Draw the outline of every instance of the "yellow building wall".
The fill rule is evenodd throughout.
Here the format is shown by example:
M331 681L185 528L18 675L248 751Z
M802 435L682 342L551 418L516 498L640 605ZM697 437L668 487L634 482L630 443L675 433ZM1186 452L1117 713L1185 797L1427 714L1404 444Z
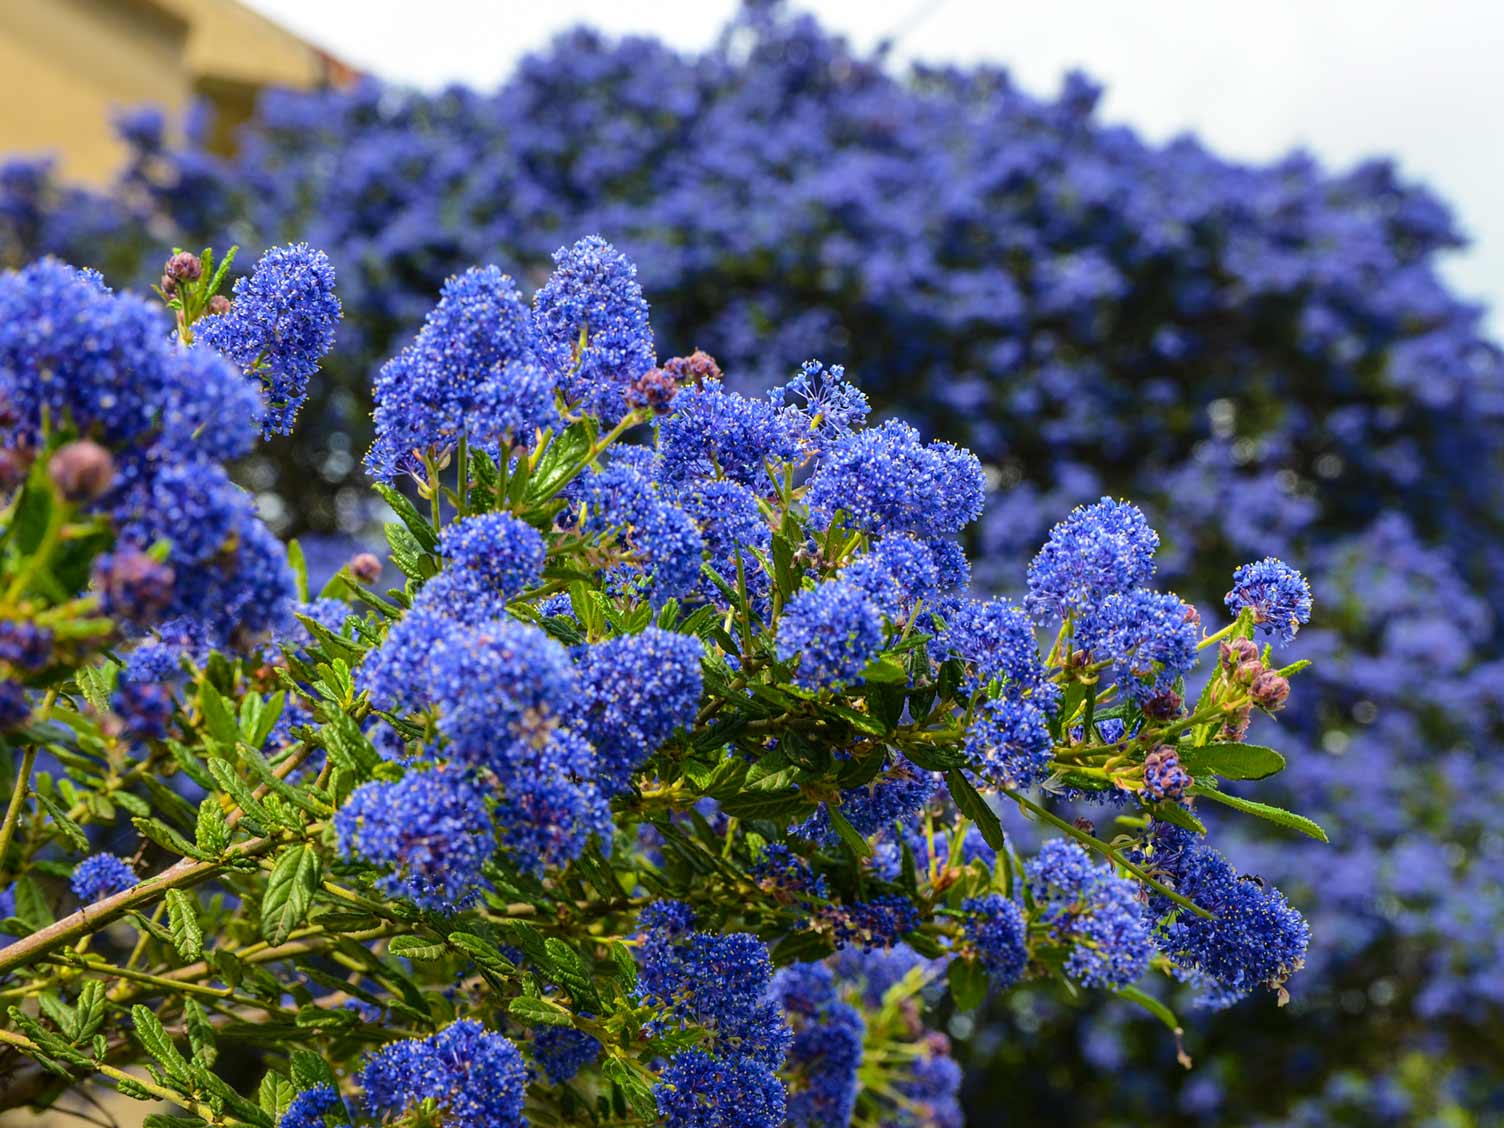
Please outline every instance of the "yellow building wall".
M308 88L348 74L326 55L231 0L0 0L0 158L14 153L54 153L65 178L102 185L119 170L126 152L112 131L111 118L121 108L145 102L161 105L175 120L195 95L208 98L225 119L215 136L220 140L249 113L256 91L267 84Z

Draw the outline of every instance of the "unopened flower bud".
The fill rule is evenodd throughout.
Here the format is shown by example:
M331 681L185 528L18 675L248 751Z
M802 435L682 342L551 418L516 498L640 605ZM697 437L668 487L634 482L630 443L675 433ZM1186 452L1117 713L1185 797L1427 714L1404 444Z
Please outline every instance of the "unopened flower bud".
M1256 660L1241 663L1235 672L1235 678L1244 685L1251 685L1264 671L1263 663Z
M1164 690L1150 697L1143 705L1145 715L1154 720L1168 720L1180 715L1184 702L1182 696L1173 690Z
M1220 660L1227 669L1234 669L1246 662L1258 660L1258 647L1251 640L1244 638L1237 638L1230 641L1223 641L1220 647Z
M1095 835L1095 824L1092 820L1082 816L1077 816L1073 821L1073 825L1078 829L1083 831L1088 834Z
M1290 692L1289 680L1272 670L1265 670L1254 679L1250 688L1250 695L1255 704L1266 710L1273 711L1282 708L1288 699Z
M349 563L348 567L351 574L357 581L367 585L374 584L379 578L383 569L382 563L373 553L363 552L354 556Z
M626 391L626 399L632 406L649 406L659 413L666 412L680 386L673 376L659 368L652 368L638 377Z
M34 459L30 449L0 449L0 492L11 492L24 482L31 463Z
M1221 733L1222 739L1233 742L1241 742L1246 736L1251 722L1251 707L1243 707L1231 715L1224 723Z
M94 581L102 596L103 611L110 616L139 623L149 622L164 610L170 602L175 578L172 568L133 548L127 548L101 557L95 563Z
M108 450L91 440L80 440L63 445L52 457L47 468L53 483L66 500L76 503L91 501L102 495L110 486L114 477L113 458Z
M722 372L714 357L697 348L693 353L686 357L674 357L663 364L662 371L678 383L693 383L698 386L709 380L719 381L722 377Z
M1149 795L1156 800L1179 799L1192 784L1193 779L1180 763L1177 750L1168 745L1162 745L1147 755L1144 763L1145 788Z
M212 315L219 315L229 312L231 305L230 299L226 296L217 294L212 297L207 304L207 312Z
M159 282L159 288L166 297L171 298L176 295L177 287L177 281L171 276L167 274L163 274Z
M186 251L180 251L169 258L164 268L165 275L179 281L195 281L202 276L202 262L198 256Z

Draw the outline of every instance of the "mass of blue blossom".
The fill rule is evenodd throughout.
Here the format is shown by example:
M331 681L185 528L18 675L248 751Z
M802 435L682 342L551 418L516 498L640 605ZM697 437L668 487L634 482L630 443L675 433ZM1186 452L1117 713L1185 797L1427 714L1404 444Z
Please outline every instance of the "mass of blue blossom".
M529 309L505 273L474 269L448 283L414 342L373 381L377 432L367 465L392 516L385 533L401 586L376 591L381 565L353 558L311 599L302 549L276 541L221 464L290 425L341 311L324 258L303 245L267 253L224 311L212 252L172 254L154 307L50 259L0 279L10 304L0 376L16 475L4 513L0 657L19 772L0 842L12 911L0 980L46 997L41 1020L14 1009L7 1046L75 1082L94 1077L202 1123L214 1100L263 1128L309 1128L338 1119L418 1126L655 1122L689 1128L958 1123L962 1071L925 1018L941 993L966 1012L1024 983L1121 995L1182 1032L1147 984L1153 966L1222 1008L1266 987L1284 997L1305 960L1311 929L1276 888L1246 881L1205 839L1202 808L1219 802L1321 838L1309 819L1222 789L1282 767L1278 752L1240 742L1252 714L1281 710L1302 663L1281 666L1252 637L1272 623L1281 641L1313 612L1300 572L1272 557L1235 572L1228 619L1211 632L1179 597L1151 589L1157 538L1133 504L1108 498L1068 514L1034 559L1026 606L971 595L963 533L987 492L978 458L898 421L868 424L868 401L843 369L810 362L762 398L728 390L705 352L658 363L634 264L593 235L565 248ZM218 1038L286 1016L254 1102L213 1073ZM112 1066L106 984L151 1068L149 1085ZM1084 800L1124 812L1114 836L1054 809ZM198 442L238 402L245 439ZM1002 810L1024 834L1046 833L1032 854L1005 838ZM1207 650L1212 672L1196 704L1185 685ZM130 859L93 847L135 837ZM75 311L61 320L37 291Z
M376 86L266 97L232 159L211 150L201 116L177 140L160 112L121 115L134 160L108 196L66 186L36 159L0 163L0 391L0 498L30 497L1 564L11 575L47 538L35 475L75 509L56 532L50 591L35 572L15 589L63 609L42 620L0 604L0 727L21 735L83 725L81 740L39 744L36 792L143 875L171 842L134 836L130 820L159 818L197 848L190 809L234 766L260 808L233 825L285 835L297 819L240 748L244 734L300 787L354 773L330 793L320 875L441 919L527 902L556 868L623 867L639 848L683 883L707 878L691 852L768 829L720 800L739 787L805 795L783 842L751 842L741 881L811 921L877 1040L881 984L985 962L960 900L1005 895L1026 914L1030 970L945 1048L917 1041L877 1122L952 1115L962 1058L973 1109L1053 1110L1065 1090L1089 1123L1266 1121L1400 1123L1497 1105L1489 1034L1500 1016L1496 742L1500 729L1499 353L1436 270L1459 230L1442 203L1380 161L1335 175L1302 154L1263 167L1227 162L1189 138L1155 146L1095 116L1096 88L1078 76L1042 99L991 67L898 69L771 5L756 3L706 52L572 32L491 93L410 94ZM1113 974L1066 961L1098 915L1129 938L1107 892L1037 902L1022 871L1007 890L960 889L952 874L996 856L975 825L953 835L951 764L982 795L1053 796L1063 818L1174 892L1185 882L1254 930L1268 963L1156 890L1150 962L1189 984L1166 998L1223 1004L1299 972L1290 1004L1186 1020L1197 1068L1182 1077L1156 1015L1097 991L1083 1007L1034 989L1042 972ZM950 744L920 764L882 734L777 720L812 693L916 725L915 653L890 644L924 635L925 659L974 701ZM426 514L428 531L397 521L387 571L309 535L289 567L269 530L332 529L371 519L358 482L365 471ZM75 874L46 849L75 841L33 797L0 851L54 865L0 893L34 932ZM883 948L906 875L942 884L951 932L933 949ZM603 1004L584 1023L505 1030L537 1064L612 1045ZM1213 797L1191 741L1275 743L1289 760L1239 766ZM751 756L748 779L717 780L674 735L682 726ZM1313 814L1335 840L1326 847L1233 808L1250 797ZM623 440L537 468L584 414ZM411 994L357 983L349 1003L404 1023ZM1208 687L1247 699L1224 717L1170 733ZM1185 806L1231 860L1171 845ZM1069 832L1032 814L1005 823L1018 851ZM44 252L158 292L156 302L112 293ZM853 846L850 830L871 847L855 884L820 861ZM161 246L251 243L225 277L207 256ZM304 627L300 596L338 572L331 610ZM763 727L714 729L729 686ZM106 671L47 705L47 688L83 661ZM780 523L789 491L811 512L813 537ZM1227 614L1253 628L1194 656ZM225 905L257 901L246 877L225 872ZM1009 1047L1027 1042L1059 1064L1048 1078ZM688 1091L727 1066L682 1061ZM693 613L720 614L723 637L682 626ZM772 649L747 668L741 622ZM801 1090L792 1049L784 1067L790 1120ZM212 719L221 755L194 749ZM1316 661L1292 695L1288 665ZM466 685L504 686L477 706ZM1095 790L1099 768L1131 785ZM597 576L604 604L573 590ZM471 827L463 845L433 828Z

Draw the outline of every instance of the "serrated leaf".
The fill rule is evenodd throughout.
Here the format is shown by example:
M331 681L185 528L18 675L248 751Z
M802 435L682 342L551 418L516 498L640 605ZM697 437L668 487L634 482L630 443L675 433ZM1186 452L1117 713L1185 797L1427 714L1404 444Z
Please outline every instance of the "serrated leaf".
M197 919L198 906L186 892L180 889L169 889L165 896L173 945L184 960L196 960L203 954L203 935Z
M207 853L216 857L222 854L231 841L232 833L227 821L227 817L217 795L212 794L207 796L201 801L195 828L195 840L198 847Z
M729 816L746 819L773 818L808 811L812 805L796 788L791 790L767 791L748 790L722 801L722 812Z
M75 850L87 853L90 849L89 841L82 828L55 802L39 792L34 792L34 796L47 812L56 828Z
M311 845L305 844L285 851L278 859L270 875L261 906L261 933L266 942L275 945L283 943L294 929L305 920L315 892L321 880L322 868L320 857Z
M1330 842L1326 832L1316 823L1307 817L1273 806L1227 794L1211 787L1198 785L1190 789L1190 794L1210 799L1248 814L1254 815L1281 826L1298 831L1322 842Z
M240 733L238 721L226 700L213 683L206 679L200 685L198 698L200 710L209 734L220 743L232 746L238 741Z
M524 1023L554 1026L574 1026L573 1018L569 1011L557 1004L541 999L524 996L518 996L510 1001L508 1008L509 1014Z
M170 827L158 819L136 817L131 820L133 825L142 836L162 847L183 857L190 857L199 860L213 860L214 855L199 848Z
M395 936L388 944L388 954L416 961L428 961L440 959L447 953L446 945L410 935Z
M180 1053L165 1029L150 1009L138 1003L131 1010L132 1022L135 1036L143 1047L167 1072L170 1077L183 1082L190 1081L191 1074L187 1060Z
M213 1026L201 1003L191 996L184 1001L184 1017L194 1061L206 1067L212 1067L217 1057L217 1045Z

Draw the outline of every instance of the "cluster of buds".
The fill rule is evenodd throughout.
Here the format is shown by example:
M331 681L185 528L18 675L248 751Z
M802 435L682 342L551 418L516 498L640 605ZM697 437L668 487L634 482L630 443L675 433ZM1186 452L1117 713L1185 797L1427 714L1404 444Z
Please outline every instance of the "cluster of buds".
M1282 708L1288 699L1290 691L1289 680L1265 665L1256 644L1248 639L1240 638L1221 643L1220 656L1222 664L1235 682L1248 687L1250 699L1254 705L1271 712Z
M48 462L47 469L50 479L63 499L74 504L86 503L101 497L109 488L115 477L114 459L109 450L91 440L85 439L67 443L60 447Z
M1146 756L1144 764L1144 777L1145 789L1149 796L1156 800L1179 800L1195 781L1181 764L1176 750L1171 745L1161 745Z
M186 251L177 251L166 261L159 286L164 295L171 297L176 294L180 283L198 281L202 275L202 262L199 256Z

